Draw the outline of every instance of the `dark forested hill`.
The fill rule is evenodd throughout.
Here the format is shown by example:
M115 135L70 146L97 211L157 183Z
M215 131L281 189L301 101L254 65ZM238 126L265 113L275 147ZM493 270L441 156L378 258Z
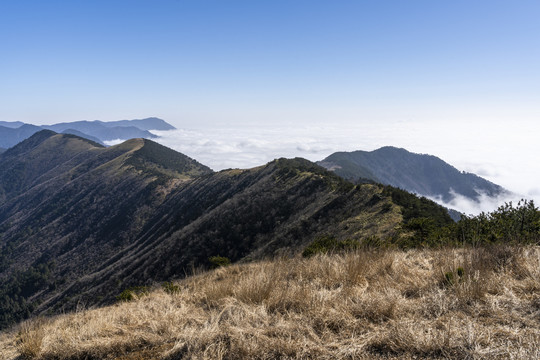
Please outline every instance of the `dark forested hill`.
M368 180L390 185L415 193L431 197L440 198L445 202L450 202L458 194L473 200L478 200L481 195L496 196L507 191L501 187L474 174L462 172L435 156L412 153L404 149L392 147L385 147L369 152L364 151L344 152L334 153L318 163L320 165L351 181Z
M20 300L44 291L53 291L59 283L67 284L79 278L131 242L175 184L199 176L212 173L210 169L181 154L146 139L133 139L119 145L106 148L74 135L57 134L45 129L0 155L0 280L0 296L8 293L11 300L0 304L21 303L11 311L0 309L0 318L4 316L3 322L32 310L31 306ZM158 162L157 158L166 159ZM48 275L41 273L46 270Z
M35 134L28 139L14 147L9 149L0 156L0 200L4 206L7 199L13 198L37 184L43 183L51 177L57 176L63 165L69 169L76 163L83 161L82 157L92 156L92 149L104 148L102 146L72 135L58 136L53 131L44 130Z
M216 173L192 159L149 140L135 139L107 148L76 136L42 131L0 155L0 285L0 327L33 314L63 311L82 303L88 305L111 302L124 288L182 276L193 266L206 266L210 256L219 255L238 261L295 253L319 236L327 234L340 239L398 239L409 234L400 230L409 218L434 216L436 223L450 223L450 218L435 203L379 185L365 184L356 186L304 159L279 159L261 167L245 170L229 170Z

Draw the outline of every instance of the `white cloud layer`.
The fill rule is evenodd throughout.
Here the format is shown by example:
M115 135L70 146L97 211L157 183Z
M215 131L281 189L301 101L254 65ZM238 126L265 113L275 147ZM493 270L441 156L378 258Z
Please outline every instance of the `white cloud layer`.
M483 194L475 201L458 193L453 193L454 198L448 202L443 201L440 197L433 198L427 197L432 200L448 208L457 210L467 215L475 215L480 213L493 211L506 202L511 202L516 204L524 197L517 194L508 192L499 195L495 197L491 197L486 194Z
M156 140L160 143L187 155L216 170L231 168L246 168L258 166L280 157L301 157L314 161L321 160L335 151L373 150L386 145L401 147L413 152L435 155L459 169L477 174L508 189L518 195L496 199L484 197L479 204L458 196L448 206L469 214L493 210L505 201L518 200L522 197L540 202L540 167L536 164L540 148L537 139L539 132L533 123L505 125L501 123L484 124L464 123L454 123L450 126L426 122L407 121L352 124L346 126L322 125L258 126L206 127L153 132L161 137Z

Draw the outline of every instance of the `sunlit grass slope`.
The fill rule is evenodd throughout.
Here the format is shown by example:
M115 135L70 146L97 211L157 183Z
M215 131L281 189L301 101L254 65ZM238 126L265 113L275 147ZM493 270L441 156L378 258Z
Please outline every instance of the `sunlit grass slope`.
M29 321L0 336L0 358L67 359L295 359L427 358L540 359L540 248L496 246L487 248L397 251L362 251L341 255L320 255L307 259L299 258L230 266L189 277L165 288L157 288L135 300L99 309L81 310L76 313Z

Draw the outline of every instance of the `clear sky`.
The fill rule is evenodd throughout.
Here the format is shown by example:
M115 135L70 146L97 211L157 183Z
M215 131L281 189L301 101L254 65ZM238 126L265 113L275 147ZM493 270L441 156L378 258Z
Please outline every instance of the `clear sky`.
M234 0L65 0L0 0L0 120L40 124L80 120L115 120L157 116L182 129L195 129L205 140L226 143L227 139L213 139L234 129L251 129L251 137L264 141L286 140L288 134L298 134L309 126L309 142L333 142L318 149L317 156L331 150L367 150L380 145L406 146L416 152L431 153L470 171L483 171L488 163L511 180L518 168L527 166L536 171L519 175L521 193L538 192L537 165L540 111L540 0L458 0L451 1L419 0L282 1ZM502 159L506 153L515 154L515 159ZM303 143L295 147L302 156Z
M340 121L347 122L407 119L436 121L505 119L536 120L539 114L540 76L540 1L413 1L332 1L138 0L38 1L0 1L0 119L43 123L89 119L112 120L122 118L159 116L181 127L185 123L229 123Z

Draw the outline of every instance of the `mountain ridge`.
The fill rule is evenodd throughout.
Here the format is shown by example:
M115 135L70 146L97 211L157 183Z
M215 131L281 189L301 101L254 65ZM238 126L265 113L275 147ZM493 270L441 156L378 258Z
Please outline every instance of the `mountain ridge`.
M17 128L25 124L25 123L18 121L11 122L7 121L0 121L0 126L11 128Z
M183 276L192 266L207 266L208 256L225 255L235 262L295 254L320 234L331 234L339 239L356 239L361 242L372 237L396 241L410 237L409 231L401 231L404 219L401 205L394 203L389 189L377 184L355 185L305 159L278 159L259 167L243 170L235 169L216 172L190 158L147 139L133 139L112 147L105 147L74 135L58 134L44 129L0 156L0 187L3 192L0 208L0 297L8 299L0 305L0 326L5 326L30 314L55 313L74 308L80 302L91 305L111 303L122 289ZM424 208L439 209L437 204L402 193L422 202ZM440 219L444 223L453 222L443 211ZM21 172L11 171L16 168L27 169Z

